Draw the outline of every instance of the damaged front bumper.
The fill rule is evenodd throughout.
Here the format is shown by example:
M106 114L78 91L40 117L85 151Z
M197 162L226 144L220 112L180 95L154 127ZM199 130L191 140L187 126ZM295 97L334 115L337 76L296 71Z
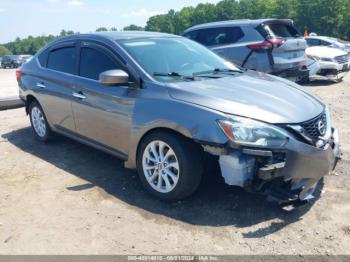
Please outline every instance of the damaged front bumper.
M323 80L338 81L344 77L348 72L350 68L348 63L341 64L333 62L317 61L313 61L313 63L309 64L308 67L310 74L309 79L312 81L319 80Z
M331 135L320 148L292 137L282 149L267 149L247 147L226 149L224 153L219 154L219 161L221 172L226 184L239 186L251 191L261 193L267 195L268 199L276 202L282 205L296 204L306 202L313 198L313 194L319 181L334 169L341 155L338 133L336 129L332 129Z

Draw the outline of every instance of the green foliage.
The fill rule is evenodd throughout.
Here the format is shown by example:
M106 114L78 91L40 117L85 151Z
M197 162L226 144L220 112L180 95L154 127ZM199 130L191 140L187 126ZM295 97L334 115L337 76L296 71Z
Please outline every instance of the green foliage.
M105 27L100 27L96 29L96 32L102 32L107 31L109 30Z
M175 26L173 14L173 10L169 10L168 14L156 15L151 17L147 22L145 28L146 31L162 32L171 33L175 33Z
M11 53L16 54L34 54L40 49L48 43L55 39L56 37L52 35L48 35L50 36L41 36L37 37L29 36L28 38L22 39L18 38L13 42L8 43L4 45L5 47L11 51Z
M11 51L4 46L2 45L0 45L0 57L6 55L10 55L11 53Z
M145 29L143 27L135 25L136 24L131 24L123 28L123 31L144 31Z
M150 17L144 30L180 34L187 28L197 24L216 21L240 19L277 18L289 18L294 20L296 25L303 34L305 28L310 32L315 32L320 35L324 35L337 37L350 40L350 0L336 0L332 1L326 0L222 0L215 5L207 3L205 4L200 4L195 7L187 7L183 8L179 11L170 10L167 14L163 14Z
M132 24L123 28L124 31L131 30L142 30L180 34L186 29L194 25L208 22L237 19L278 18L292 18L302 34L306 28L310 32L314 32L320 35L325 35L350 40L350 0L335 0L331 1L327 0L222 0L215 5L209 3L199 4L195 7L185 7L178 11L170 10L165 14L156 15L149 18L145 27ZM49 35L36 37L30 36L24 39L17 38L15 41L8 43L0 47L0 56L4 53L23 54L33 54L48 43L56 38L76 33L77 32L62 30L58 36ZM109 30L105 27L101 27L96 30L98 32ZM117 31L117 28L113 27L109 31Z

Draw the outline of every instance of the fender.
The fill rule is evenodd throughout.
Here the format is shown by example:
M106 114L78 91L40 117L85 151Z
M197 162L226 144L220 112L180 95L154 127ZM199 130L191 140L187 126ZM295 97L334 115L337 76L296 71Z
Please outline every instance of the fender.
M146 134L153 130L160 129L167 129L173 131L193 140L211 144L223 145L227 143L228 139L219 127L217 123L217 119L225 119L228 117L220 112L207 108L176 100L151 99L149 100L143 100L142 104L137 104L135 107L132 129L130 134L128 158L124 166L131 169L136 169L136 159L138 146ZM152 103L154 106L148 106L143 103ZM157 122L153 120L157 118ZM186 113L191 111L191 114Z

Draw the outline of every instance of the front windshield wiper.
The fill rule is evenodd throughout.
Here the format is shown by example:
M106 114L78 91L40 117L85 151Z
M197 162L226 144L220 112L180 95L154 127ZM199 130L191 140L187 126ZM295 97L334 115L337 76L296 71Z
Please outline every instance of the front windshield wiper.
M168 73L164 72L155 72L154 71L153 76L161 76L177 78L181 79L190 80L195 80L194 76L188 76L180 74L176 72L172 72Z
M216 69L204 71L193 73L193 76L199 76L211 74L226 73L231 73L229 74L238 73L243 73L244 71L239 69L235 69L219 68L214 68Z

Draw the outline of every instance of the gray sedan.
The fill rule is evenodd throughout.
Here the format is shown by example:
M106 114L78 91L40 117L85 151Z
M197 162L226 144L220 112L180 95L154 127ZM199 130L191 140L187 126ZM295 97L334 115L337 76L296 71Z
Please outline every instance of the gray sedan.
M145 188L154 195L164 200L176 200L186 198L194 192L199 185L206 162L220 167L222 177L227 184L243 187L250 191L263 193L282 204L306 202L310 199L319 180L333 169L340 154L337 131L332 126L329 110L319 99L306 92L299 86L287 80L254 71L243 71L221 58L205 47L191 40L174 35L140 32L106 32L65 37L51 43L36 55L17 72L17 78L20 88L20 96L25 103L35 135L41 141L48 141L54 132L61 134L114 155L124 160L127 168L136 169Z

